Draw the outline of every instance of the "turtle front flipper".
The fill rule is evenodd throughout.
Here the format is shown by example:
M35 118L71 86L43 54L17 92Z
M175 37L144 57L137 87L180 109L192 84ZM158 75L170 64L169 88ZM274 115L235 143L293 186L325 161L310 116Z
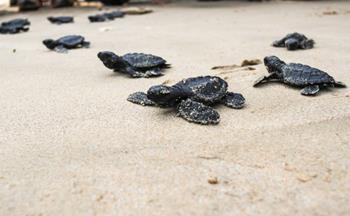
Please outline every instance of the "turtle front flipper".
M284 44L285 40L283 39L279 40L277 40L272 43L272 46L277 47L285 47L285 42Z
M218 124L220 121L220 117L219 113L209 106L207 106L202 103L197 102L190 99L187 99L187 100L180 101L182 102L177 106L178 115L190 122L207 125L210 124Z
M309 86L308 86L304 88L301 90L301 94L307 96L313 96L317 94L320 90L319 86L317 85L311 85Z
M243 108L245 103L245 99L242 94L239 93L227 92L225 96L225 97L222 98L221 103L228 107L235 109L239 109Z
M142 92L136 92L134 93L129 95L127 99L130 102L144 106L156 106L157 104L148 98L146 93Z
M59 45L55 47L54 50L59 53L68 53L68 49L66 48L62 45Z
M253 87L256 87L260 85L273 79L276 79L276 73L270 73L269 75L265 76L263 76L259 78L254 82Z

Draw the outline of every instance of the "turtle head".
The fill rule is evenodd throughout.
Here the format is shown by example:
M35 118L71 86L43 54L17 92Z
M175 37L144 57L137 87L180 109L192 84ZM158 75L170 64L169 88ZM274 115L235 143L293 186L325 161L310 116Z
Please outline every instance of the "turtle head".
M281 68L284 64L285 66L285 62L284 62L277 57L275 56L268 56L264 58L264 63L269 73L275 73L280 74L281 72Z
M55 48L57 44L56 44L55 40L49 39L45 39L43 42L43 43L47 48L52 50L53 49Z
M119 56L112 52L106 51L101 51L103 52L99 52L97 56L103 63L107 68L117 70L125 70L129 65L123 58Z
M180 100L181 96L181 92L180 90L176 88L163 85L155 85L157 86L152 86L147 92L147 96L149 99L162 106L173 106Z

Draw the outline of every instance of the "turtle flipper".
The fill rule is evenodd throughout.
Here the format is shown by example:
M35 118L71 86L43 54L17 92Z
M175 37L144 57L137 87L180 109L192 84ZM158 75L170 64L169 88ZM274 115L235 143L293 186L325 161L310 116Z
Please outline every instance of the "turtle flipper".
M161 68L153 68L155 69L148 70L145 72L143 77L147 78L152 77L156 77L161 76L163 75L162 70Z
M218 112L216 111L211 107L207 106L202 103L197 102L190 99L187 99L187 100L180 101L182 102L177 106L178 115L190 122L207 125L210 124L218 124L220 121L220 116Z
M86 41L85 40L82 44L82 47L87 48L91 47L90 46L90 42Z
M272 46L277 47L285 47L285 42L284 44L285 40L283 39L279 40L277 40L272 43Z
M148 98L146 93L142 92L136 92L134 93L129 95L127 99L130 102L144 106L156 106L156 103L149 99Z
M221 103L228 107L236 109L240 109L244 107L245 101L245 99L242 94L239 93L227 92L225 96L221 101Z
M59 53L68 53L68 49L66 49L63 45L59 45L55 47L54 50Z
M334 84L335 87L342 88L346 88L347 87L346 84L339 81L336 81Z
M276 77L275 78L276 73L271 73L267 76L263 76L259 78L254 82L253 87L256 87L261 84L265 82L267 82L271 80L271 79L275 79Z
M311 86L307 86L301 90L301 94L307 96L313 96L317 94L320 90L319 86L317 85L309 85Z
M315 41L312 39L308 39L301 42L301 48L304 49L310 49L314 47Z

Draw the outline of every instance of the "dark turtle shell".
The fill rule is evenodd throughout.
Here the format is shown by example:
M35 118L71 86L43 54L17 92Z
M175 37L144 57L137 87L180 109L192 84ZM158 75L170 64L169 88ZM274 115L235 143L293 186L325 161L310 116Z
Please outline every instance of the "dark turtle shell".
M21 31L28 31L29 28L26 26L30 25L30 21L29 23L28 19L18 18L5 22L1 23L0 29L0 33L17 33Z
M139 53L128 53L121 57L133 67L138 68L152 68L160 66L166 64L166 60L158 56L153 55L149 54Z
M67 35L69 36L65 36L58 39L57 42L62 45L64 45L64 46L69 48L70 47L75 47L83 43L85 39L83 36L77 35Z
M335 82L334 78L325 72L320 70L316 68L311 67L307 65L292 63L291 63L282 67L282 69L283 79L285 83L297 86L319 85L326 84L324 85L335 83Z
M49 17L47 18L51 23L58 24L70 23L74 22L74 18L71 16L58 16L56 17Z
M175 86L179 86L185 91L190 91L192 95L191 94L191 99L196 100L194 101L202 102L206 104L211 104L219 102L222 98L226 95L228 86L227 82L221 78L216 76L201 76L199 77L189 78L181 81L176 84L175 85Z

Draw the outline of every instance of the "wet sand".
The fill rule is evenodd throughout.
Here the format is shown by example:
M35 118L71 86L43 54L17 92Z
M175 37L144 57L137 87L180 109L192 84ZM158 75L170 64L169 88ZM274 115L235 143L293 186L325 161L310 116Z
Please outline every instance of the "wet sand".
M253 89L251 84L260 76L267 73L263 65L256 66L256 71L238 70L223 74L210 68L218 65L239 64L243 59L260 58L273 54L288 62L301 62L327 71L337 79L350 85L350 21L350 2L342 1L325 2L281 2L255 3L237 2L172 4L168 7L155 7L155 13L142 16L130 16L111 22L89 24L86 15L100 13L92 9L71 9L49 10L22 14L33 22L29 32L15 35L0 35L0 108L0 215L238 215L350 215L350 158L350 89L330 89L315 97L301 97L299 90L276 83ZM241 110L234 110L221 106L216 107L222 118L218 126L202 126L189 123L178 117L174 111L136 105L125 101L131 92L147 90L149 86L167 81L174 83L189 76L219 75L227 80L230 90L241 93L247 98L247 106ZM152 79L132 79L112 72L103 66L95 55L102 50L109 50L122 54L135 51L157 54L168 60L173 66L163 77ZM92 44L91 49L78 49L62 55L48 50L40 42L46 38L56 38L66 34L83 34ZM272 41L294 31L302 32L317 42L315 49L293 52L271 47ZM56 26L45 20L48 15L67 15L75 13L75 24ZM322 15L323 11L338 10L338 15ZM0 16L1 22L22 15ZM209 184L208 180L218 178L218 184ZM106 27L111 29L105 32L99 30Z

